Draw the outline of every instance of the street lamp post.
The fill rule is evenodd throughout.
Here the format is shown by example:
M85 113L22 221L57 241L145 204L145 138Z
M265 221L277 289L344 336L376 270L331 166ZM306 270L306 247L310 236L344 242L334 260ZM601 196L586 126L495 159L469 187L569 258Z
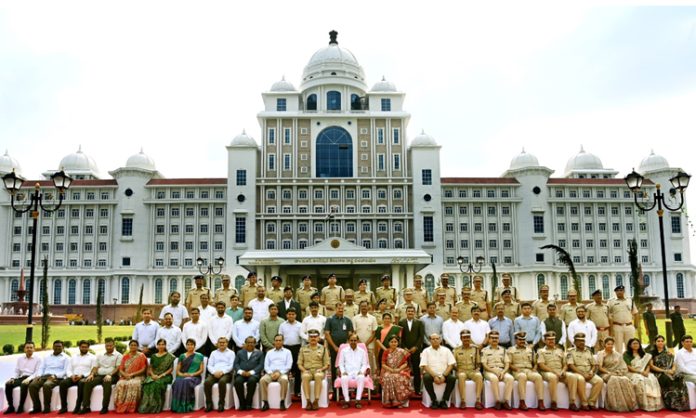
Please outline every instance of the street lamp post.
M678 192L679 198L679 203L677 207L670 207L665 200L665 196L662 192L660 184L656 184L656 191L652 197L652 203L647 206L643 206L639 201L640 190L644 179L638 172L633 171L625 177L625 181L628 187L634 194L635 204L642 210L647 212L657 208L657 212L659 224L663 279L667 342L671 347L672 341L672 324L669 316L670 312L669 303L669 295L667 273L666 255L664 235L664 209L671 211L677 211L681 209L684 203L684 193L689 183L690 175L680 171L678 174L669 180L673 187L670 190L670 194L673 198Z
M476 257L475 262L475 266L469 263L465 270L464 265L465 260L463 256L457 257L457 261L460 271L464 274L469 274L469 281L468 286L470 287L472 284L472 277L474 273L480 273L485 262L485 260L483 256Z
M45 207L43 203L44 196L41 192L40 183L36 183L33 191L29 196L29 201L27 207L17 207L15 198L24 183L25 179L17 175L14 171L3 176L4 186L11 196L11 206L14 211L18 213L23 213L30 212L32 219L32 235L30 275L28 289L27 325L25 338L25 342L33 341L33 300L35 276L35 264L37 241L37 229L38 225L39 209L48 212L53 212L59 209L62 204L65 192L70 186L73 180L62 170L51 175L54 186L58 191L58 203L53 207Z
M200 273L209 277L209 290L212 291L213 287L212 279L214 275L221 274L225 261L223 257L219 257L215 259L215 264L208 264L207 267L203 265L205 264L203 257L198 257L196 261Z

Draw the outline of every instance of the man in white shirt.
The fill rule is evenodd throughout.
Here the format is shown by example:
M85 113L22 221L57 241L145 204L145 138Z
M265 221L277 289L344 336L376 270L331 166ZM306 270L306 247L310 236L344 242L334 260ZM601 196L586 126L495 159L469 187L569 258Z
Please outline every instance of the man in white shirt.
M184 321L189 319L189 315L187 310L185 306L180 304L180 300L181 296L178 291L173 291L170 295L170 304L163 307L160 312L159 319L163 322L165 314L170 313L173 315L173 325L181 329Z
M200 320L200 309L196 307L191 309L191 320L185 323L182 331L181 338L182 344L189 339L194 339L196 342L196 351L205 355L203 349L208 339L208 332L206 324L202 323Z
M154 352L157 331L159 327L158 323L152 320L152 311L148 308L143 308L142 313L143 321L136 324L133 332L132 339L138 341L139 349L149 358Z
M83 400L82 408L80 414L92 413L90 408L92 391L95 386L101 385L103 389L102 408L100 412L103 415L108 413L108 408L111 398L112 389L118 379L119 367L123 357L121 353L115 350L115 343L113 338L107 337L105 340L105 352L97 357L95 366L90 375L85 380Z
M443 322L442 333L445 344L446 347L452 350L460 346L461 342L460 332L466 328L465 323L459 320L459 310L457 307L453 307L450 312L450 319Z
M207 323L209 319L211 319L218 314L214 306L210 305L209 302L210 302L208 294L203 294L200 296L201 304L199 307L200 317L200 322Z
M221 301L215 303L217 312L216 316L210 319L207 325L208 329L208 338L210 344L218 345L220 338L224 337L229 341L232 335L233 323L232 318L225 313L226 307L225 303Z
M488 334L491 330L488 322L480 318L480 308L475 306L472 310L472 319L465 322L465 326L464 328L470 330L472 343L480 349L487 343L488 338Z
M306 344L309 340L308 331L313 329L320 330L324 330L326 321L326 317L318 314L319 307L318 303L313 301L309 305L310 315L303 319L302 324L300 335L303 340ZM322 340L320 335L320 341Z
M235 358L235 353L228 349L228 339L222 335L217 341L217 349L212 352L208 360L207 369L209 373L204 383L204 389L206 404L205 411L210 413L213 409L213 404L212 387L216 382L218 385L219 397L218 412L223 412L224 410L227 388L227 384L233 381L232 371Z
M157 330L156 341L163 337L167 343L167 351L177 357L183 353L181 337L182 333L178 327L173 325L173 313L165 313L163 320L164 325Z
M339 365L342 392L344 398L342 408L346 409L350 407L350 400L349 387L351 381L357 381L357 388L355 398L355 407L358 409L362 408L360 401L364 390L365 380L365 374L369 366L367 359L367 354L365 350L357 346L358 338L356 334L351 334L348 340L349 346L344 348L340 353L341 359Z
M249 336L254 337L255 341L259 341L260 335L259 327L260 327L259 322L253 319L253 310L249 307L244 308L244 312L242 320L236 321L233 323L232 332L232 337L237 348L237 352L245 346L245 341Z
M253 320L260 322L265 319L269 317L269 308L274 302L270 299L265 297L266 288L262 286L257 286L257 297L249 302L248 307L252 308L253 312Z
M456 361L452 353L448 348L441 345L441 340L439 334L432 334L430 337L430 346L422 351L420 366L423 372L423 384L432 402L431 409L449 409L447 403L458 380L451 373L456 363ZM438 401L434 389L434 384L446 384L442 400Z
M75 414L79 413L82 402L84 391L84 385L85 381L83 379L90 375L96 364L96 356L89 352L90 345L87 341L83 340L79 342L79 354L71 356L67 378L62 380L59 385L60 389L61 407L59 413L63 414L67 412L68 406L67 400L68 390L71 386L77 386L77 401L73 413Z
M300 374L297 363L302 342L300 335L302 326L296 319L298 312L295 308L291 308L286 311L286 321L280 325L278 333L284 338L284 347L288 349L291 353L293 362L291 369L292 375L295 377L294 382L294 393L299 395L301 388L301 379L299 378Z
M684 380L696 383L696 351L693 350L693 340L692 336L687 334L682 337L681 340L682 348L678 350L675 356L675 360L677 367L677 372L684 376Z
M578 306L576 309L577 318L569 323L567 331L567 339L574 344L574 336L579 333L584 333L586 340L586 347L595 347L597 336L597 330L595 324L590 320L586 319L586 310L584 306Z
M20 387L20 401L16 410L18 414L23 413L24 404L28 395L28 386L32 379L37 373L41 365L41 361L38 357L33 355L35 347L33 342L27 342L24 346L24 351L25 355L18 358L13 377L6 382L5 387L5 392L8 408L4 414L10 414L15 412L13 401L13 396L12 392L15 387Z
M280 411L286 410L285 401L287 396L289 379L288 378L288 373L293 366L293 360L292 353L287 349L283 347L284 343L284 339L282 335L276 335L274 339L274 348L265 353L264 366L265 374L260 380L261 399L263 404L261 410L266 412L269 408L268 399L268 385L272 382L279 382L281 387L280 400Z

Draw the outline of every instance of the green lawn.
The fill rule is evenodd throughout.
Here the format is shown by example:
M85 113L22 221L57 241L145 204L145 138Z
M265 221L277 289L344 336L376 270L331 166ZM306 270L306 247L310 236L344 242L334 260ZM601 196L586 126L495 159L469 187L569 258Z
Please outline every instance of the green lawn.
M58 325L51 326L49 343L56 339L72 341L73 347L77 341L83 339L97 339L97 327L89 325L81 326ZM24 342L26 333L26 326L22 325L0 325L0 346L9 343L14 345L16 350L16 346ZM133 326L103 326L103 338L109 337L128 336L132 335ZM33 338L37 346L41 344L41 325L35 326Z
M686 330L686 333L692 335L696 335L696 320L694 319L684 318L684 322ZM658 319L657 322L659 334L666 336L665 323L664 319ZM643 323L641 321L642 332L643 330L642 339L642 343L648 343L648 337Z

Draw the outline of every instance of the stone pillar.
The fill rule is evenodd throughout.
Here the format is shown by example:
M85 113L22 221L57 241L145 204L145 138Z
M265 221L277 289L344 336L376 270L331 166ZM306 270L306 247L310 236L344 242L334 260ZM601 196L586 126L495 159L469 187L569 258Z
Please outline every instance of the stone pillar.
M396 292L400 292L400 290L404 288L404 282L403 278L400 273L401 269L401 265L397 264L392 264L391 266L391 270L392 286L398 291Z

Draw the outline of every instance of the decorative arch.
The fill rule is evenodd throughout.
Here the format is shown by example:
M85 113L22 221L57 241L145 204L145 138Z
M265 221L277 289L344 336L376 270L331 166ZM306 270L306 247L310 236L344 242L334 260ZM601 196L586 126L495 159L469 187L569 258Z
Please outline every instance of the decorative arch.
M62 304L62 280L60 279L55 279L53 285L53 304L58 305Z
M163 295L163 282L161 278L157 278L155 281L154 286L154 294L155 292L154 299L155 303L160 304L162 303Z
M129 304L130 288L130 279L127 277L123 277L121 281L121 298L120 303L123 304Z
M311 94L307 97L306 106L306 110L312 111L316 111L317 109L317 95L315 94Z
M68 304L71 305L75 305L76 303L76 293L77 281L74 279L70 279L68 282Z
M316 143L316 177L353 177L353 148L352 137L345 129L335 126L331 126L319 133Z

